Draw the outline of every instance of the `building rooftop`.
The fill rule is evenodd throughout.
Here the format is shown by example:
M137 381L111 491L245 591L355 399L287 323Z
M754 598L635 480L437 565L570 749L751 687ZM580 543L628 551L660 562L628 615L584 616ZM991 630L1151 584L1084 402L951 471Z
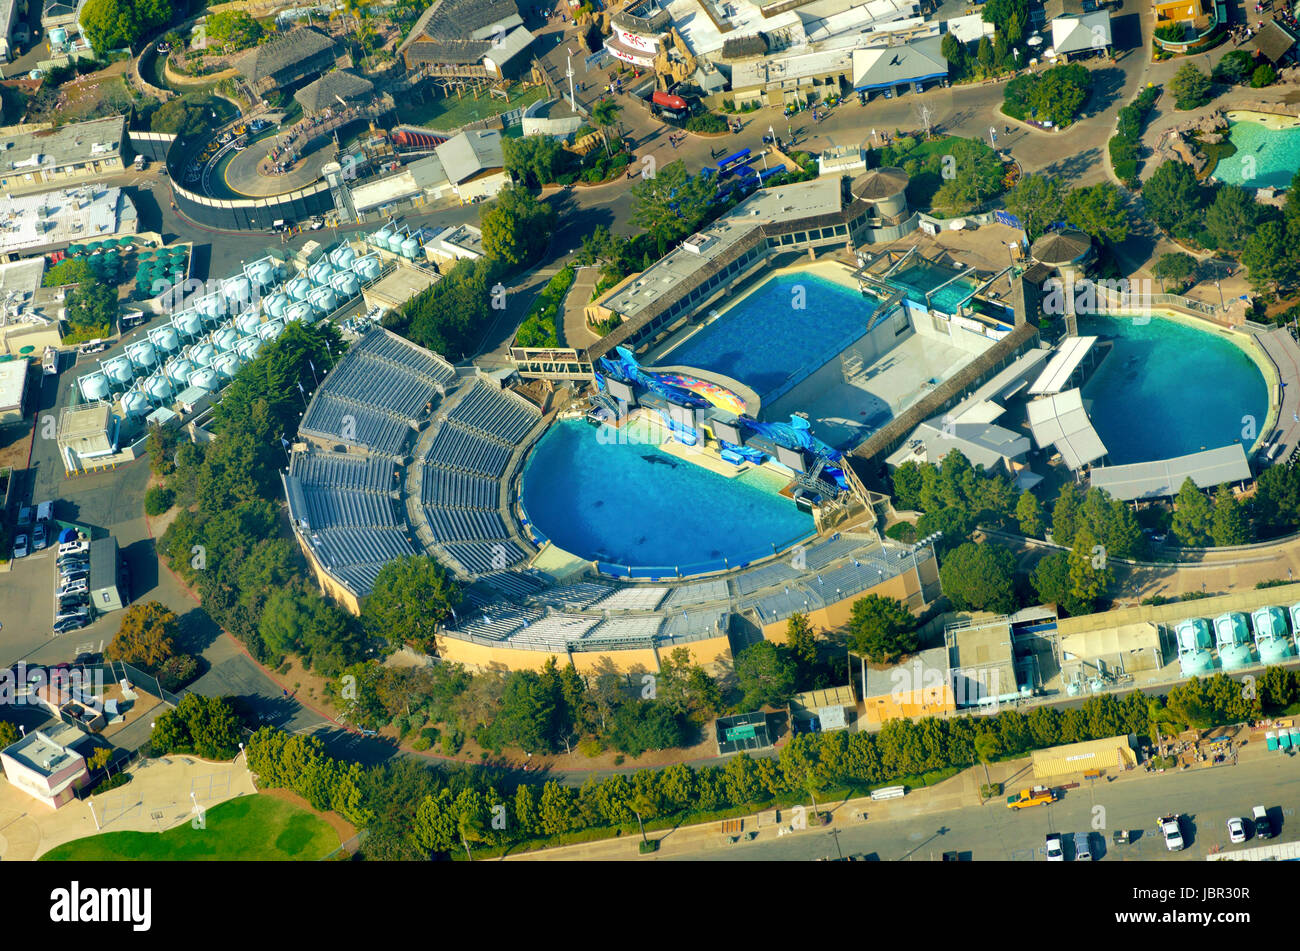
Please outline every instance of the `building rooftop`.
M0 198L0 254L12 254L82 241L101 240L123 234L135 234L139 228L135 205L120 187L107 188L97 184L87 184L82 186L21 196Z
M26 358L0 363L0 411L11 412L18 409L22 404L29 366L29 362Z
M55 129L16 132L0 136L0 173L31 168L55 169L84 163L120 153L125 135L125 116L111 116L105 118L68 124Z
M941 52L941 38L927 37L898 45L880 48L853 50L853 88L861 90L889 87L915 81L947 76L948 64Z
M336 46L331 38L311 27L298 27L248 51L237 58L233 67L248 81L257 82L298 63L322 54L335 52Z
M1152 499L1175 496L1187 478L1191 478L1200 488L1212 488L1223 483L1245 482L1253 478L1245 451L1239 442L1228 446L1157 461L1095 468L1090 474L1091 485L1104 489L1118 500Z
M851 190L855 197L868 201L880 201L894 196L906 190L911 178L901 169L893 167L880 167L868 171L854 179Z
M504 167L502 140L500 132L495 130L475 130L462 133L436 146L435 151L449 180L454 184L459 184L488 169L499 169Z
M477 62L491 46L493 27L502 26L508 29L523 24L515 0L435 0L416 21L407 37L398 48L399 54L404 53L418 42L424 44L432 40L434 46L449 42L480 41L475 45L483 49L469 62ZM428 51L422 51L423 56L429 56Z
M118 571L118 549L116 541L112 536L92 540L89 551L90 557L89 588L92 594L98 590L116 586Z
M1274 20L1268 20L1259 30L1254 39L1254 45L1261 54L1275 64L1280 62L1299 41L1296 33L1287 26Z
M1035 440L1041 449L1052 443L1062 455L1069 469L1078 469L1104 457L1107 451L1083 407L1081 391L1076 388L1029 402L1027 406L1028 420Z
M439 276L433 272L400 263L393 271L365 290L366 295L391 307L396 307L405 303L437 282Z
M897 664L884 669L866 668L865 698L885 696L894 693L907 694L930 687L944 688L950 684L948 648L938 647L912 654Z
M65 409L61 416L58 437L59 441L66 443L75 440L91 438L101 436L107 431L111 415L111 406L103 401L81 407Z
M308 84L294 94L294 99L309 113L318 112L339 104L338 99L342 98L345 102L364 99L374 92L374 83L346 69L335 69Z
M74 762L85 759L72 746L85 735L71 725L60 723L55 726L31 732L3 750L4 754L29 769L47 777L53 775Z
M1113 43L1109 11L1102 10L1079 14L1068 14L1054 18L1051 22L1051 34L1053 47L1058 55L1066 53L1079 52L1090 50L1102 50Z
M1072 263L1090 250L1092 245L1090 236L1078 229L1068 228L1042 235L1031 245L1030 254L1034 260L1049 266L1058 266Z

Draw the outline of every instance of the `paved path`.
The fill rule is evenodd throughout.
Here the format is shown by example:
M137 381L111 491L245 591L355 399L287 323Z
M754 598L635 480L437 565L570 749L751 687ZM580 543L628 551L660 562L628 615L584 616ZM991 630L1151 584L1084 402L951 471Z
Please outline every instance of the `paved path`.
M1255 332L1254 337L1273 362L1279 373L1282 385L1281 405L1277 427L1280 432L1276 438L1282 447L1274 459L1275 464L1288 461L1294 454L1300 441L1300 347L1287 328L1277 328L1266 332Z
M600 276L600 268L592 266L578 268L575 273L575 279L565 299L560 344L564 346L584 348L594 343L600 338L586 325L585 308L590 301L592 293Z

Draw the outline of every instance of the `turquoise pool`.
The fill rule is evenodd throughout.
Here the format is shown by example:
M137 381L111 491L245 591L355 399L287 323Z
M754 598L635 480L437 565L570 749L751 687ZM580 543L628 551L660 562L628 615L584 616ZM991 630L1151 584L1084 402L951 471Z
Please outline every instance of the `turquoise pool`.
M1249 450L1255 439L1243 437L1243 417L1253 416L1255 433L1263 431L1269 406L1267 383L1255 362L1239 347L1216 332L1201 330L1173 320L1152 317L1148 324L1138 324L1130 317L1079 316L1081 335L1115 335L1114 349L1083 388L1083 397L1092 401L1090 418L1108 450L1110 464L1125 464L1163 459L1240 442Z
M1235 154L1220 161L1211 176L1221 182L1255 188L1269 186L1284 188L1289 186L1296 171L1300 169L1300 126L1277 130L1269 129L1259 122L1241 119L1232 121L1229 130L1229 139L1237 149ZM1253 162L1253 176L1249 174Z
M867 331L867 322L877 303L862 294L811 274L792 274L771 278L737 304L656 361L661 365L681 365L724 374L753 388L765 403L832 359ZM797 285L804 289L803 308L793 307Z
M955 314L974 293L975 286L966 279L952 280L960 272L927 264L920 264L908 267L887 279L889 283L907 292L908 298L919 305L926 304L926 293L935 292L930 301L934 308L948 314Z
M778 493L788 481L777 474L754 468L732 480L662 451L651 442L653 429L639 422L632 427L633 441L613 443L598 436L600 429L582 420L566 420L553 425L531 452L522 480L522 504L535 529L559 547L583 558L641 569L662 568L654 574L694 574L740 564L768 556L815 532L813 518Z

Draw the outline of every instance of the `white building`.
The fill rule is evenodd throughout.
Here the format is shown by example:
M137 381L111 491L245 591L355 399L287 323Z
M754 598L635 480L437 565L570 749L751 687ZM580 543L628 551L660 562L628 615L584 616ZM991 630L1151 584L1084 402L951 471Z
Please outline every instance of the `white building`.
M74 748L86 736L73 726L60 723L51 729L34 731L0 751L0 764L9 783L51 808L58 808L74 798L76 790L84 783L88 775L85 758Z
M46 253L76 243L105 240L138 233L139 227L136 207L122 189L89 183L81 186L17 196L0 196L0 259L13 261L20 257Z

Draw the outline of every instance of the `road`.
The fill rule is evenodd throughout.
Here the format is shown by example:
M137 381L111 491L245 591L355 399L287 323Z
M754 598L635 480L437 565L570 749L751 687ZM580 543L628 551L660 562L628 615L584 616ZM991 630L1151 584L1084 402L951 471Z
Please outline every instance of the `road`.
M1262 760L1242 761L1242 765L1179 773L1149 774L1067 791L1063 799L1052 805L1014 812L998 799L987 804L882 821L837 819L838 848L844 855L873 854L882 861L927 861L940 859L943 852L956 851L975 861L1046 861L1040 850L1048 832L1071 833L1090 831L1095 861L1202 861L1212 849L1233 850L1261 845L1253 838L1243 846L1229 845L1225 821L1232 816L1248 816L1254 804L1264 804L1281 832L1274 843L1300 839L1300 825L1295 822L1295 787L1300 775L1300 758L1274 755ZM673 858L688 861L797 861L837 857L836 836L815 830L779 838L767 830L757 841L724 849L707 849ZM1158 814L1182 813L1182 832L1188 844L1183 852L1169 853L1154 824ZM1140 830L1140 837L1130 845L1112 845L1111 833L1120 829Z

